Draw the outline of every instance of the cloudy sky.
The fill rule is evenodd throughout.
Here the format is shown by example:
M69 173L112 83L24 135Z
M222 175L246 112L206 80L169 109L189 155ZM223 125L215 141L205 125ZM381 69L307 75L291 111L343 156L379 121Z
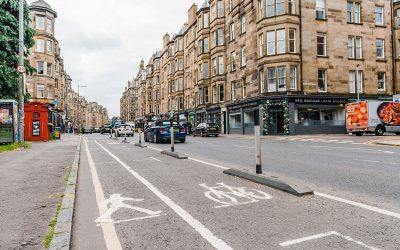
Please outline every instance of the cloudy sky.
M66 70L73 80L73 88L77 90L77 85L87 85L89 88L81 88L80 92L90 101L96 101L108 108L110 117L119 115L119 101L127 81L132 79L142 58L147 63L153 52L162 48L162 37L167 31L171 34L178 32L183 24L187 19L187 11L193 3L201 5L205 0L76 0L45 0L58 14L55 26L56 37L59 41ZM27 0L30 5L35 0Z

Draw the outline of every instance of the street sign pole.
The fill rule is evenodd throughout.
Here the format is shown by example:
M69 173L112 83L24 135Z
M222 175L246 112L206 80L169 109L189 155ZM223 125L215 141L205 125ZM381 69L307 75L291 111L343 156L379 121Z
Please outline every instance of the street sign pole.
M261 156L261 140L260 136L261 132L260 129L260 125L256 125L254 131L255 129L255 143L256 153L256 174L262 174Z
M19 72L19 77L18 100L18 109L19 113L18 118L18 137L19 143L23 143L24 141L24 80L23 73ZM23 66L24 64L24 0L19 0L19 66Z

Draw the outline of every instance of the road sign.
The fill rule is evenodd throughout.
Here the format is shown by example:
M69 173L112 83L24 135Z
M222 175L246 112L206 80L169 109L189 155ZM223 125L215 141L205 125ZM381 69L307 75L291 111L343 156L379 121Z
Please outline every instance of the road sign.
M21 65L18 65L17 67L17 71L21 74L25 73L26 71L26 70L25 66Z

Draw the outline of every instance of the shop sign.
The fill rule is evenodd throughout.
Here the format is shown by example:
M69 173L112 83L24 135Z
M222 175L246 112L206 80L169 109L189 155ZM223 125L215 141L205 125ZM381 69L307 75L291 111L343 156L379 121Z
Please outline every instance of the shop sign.
M206 109L204 108L202 109L196 110L196 114L203 113L207 112L206 111Z
M303 98L299 97L301 98L294 98L294 102L297 104L331 104L336 105L345 104L348 102L347 99L333 99L315 98Z
M255 107L259 106L259 102L257 101L253 101L255 102L250 102L236 105L229 107L228 108L232 114L232 111L230 110L234 109L238 109L245 108Z

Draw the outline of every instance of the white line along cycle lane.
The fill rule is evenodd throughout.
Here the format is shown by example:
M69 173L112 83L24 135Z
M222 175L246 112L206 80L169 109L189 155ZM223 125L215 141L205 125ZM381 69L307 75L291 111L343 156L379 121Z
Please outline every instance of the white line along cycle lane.
M130 168L127 164L122 161L102 145L96 141L94 142L99 146L109 155L124 168L130 173L138 180L144 185L169 207L180 217L188 224L206 240L216 249L233 249L229 245L222 240L217 237L207 228L199 221L177 204L164 194L157 188L151 183L135 171Z

